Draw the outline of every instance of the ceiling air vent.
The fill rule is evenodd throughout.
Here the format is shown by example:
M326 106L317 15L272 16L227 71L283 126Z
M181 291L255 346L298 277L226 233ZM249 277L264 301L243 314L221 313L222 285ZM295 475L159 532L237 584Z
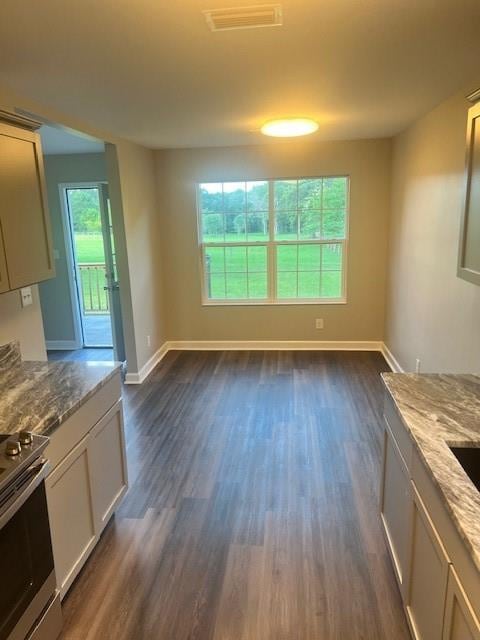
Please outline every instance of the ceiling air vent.
M246 7L240 7L225 9L216 9L204 11L207 23L212 31L228 30L263 27L278 26L282 25L282 14L281 5L276 4L274 5L262 5Z

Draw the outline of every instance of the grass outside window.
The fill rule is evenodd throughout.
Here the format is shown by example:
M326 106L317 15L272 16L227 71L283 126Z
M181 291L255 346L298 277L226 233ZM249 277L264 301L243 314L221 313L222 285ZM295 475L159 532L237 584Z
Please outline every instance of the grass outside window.
M347 243L349 177L341 176L281 180L216 183L202 183L198 185L199 240L201 255L203 298L205 304L259 303L345 302L345 266Z

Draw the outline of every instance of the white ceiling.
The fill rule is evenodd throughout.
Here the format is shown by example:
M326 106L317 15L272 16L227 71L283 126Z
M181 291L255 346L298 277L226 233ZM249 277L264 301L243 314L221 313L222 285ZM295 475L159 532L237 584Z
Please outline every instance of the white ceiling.
M26 96L75 116L90 124L152 147L173 147L227 145L268 142L257 130L266 118L288 116L312 116L321 122L316 138L338 139L391 136L453 92L480 77L480 0L283 0L283 27L211 33L201 10L255 4L248 0L84 0L75 3L62 0L2 0L2 13L9 18L0 22L0 82Z
M42 145L42 150L45 155L66 154L99 153L104 151L104 143L89 137L76 135L68 132L62 129L45 125L40 128L39 132L41 137Z

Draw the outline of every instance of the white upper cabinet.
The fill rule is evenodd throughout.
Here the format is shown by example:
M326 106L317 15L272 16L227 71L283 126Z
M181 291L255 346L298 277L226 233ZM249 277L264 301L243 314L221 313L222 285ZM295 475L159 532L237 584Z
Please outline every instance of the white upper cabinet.
M0 112L0 292L16 289L54 277L54 267L49 214L47 205L43 164L39 135L33 130L2 121L3 116Z

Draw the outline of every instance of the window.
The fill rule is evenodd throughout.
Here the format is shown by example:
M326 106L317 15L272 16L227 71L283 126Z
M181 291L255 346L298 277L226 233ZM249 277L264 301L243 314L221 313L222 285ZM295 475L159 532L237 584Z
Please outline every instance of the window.
M203 289L203 303L210 304L345 302L345 265L347 242L349 177L330 177L211 183L198 184L198 207Z

